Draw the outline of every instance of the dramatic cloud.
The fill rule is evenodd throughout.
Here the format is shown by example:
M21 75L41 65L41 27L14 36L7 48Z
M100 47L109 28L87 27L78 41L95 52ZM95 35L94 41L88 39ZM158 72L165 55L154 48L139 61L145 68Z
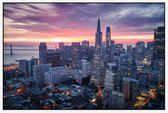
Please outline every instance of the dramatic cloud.
M46 41L50 42L57 41L63 41L67 42L72 41L80 41L86 39L90 41L94 41L94 36L96 31L97 19L100 18L101 20L101 27L103 34L103 38L105 38L105 30L107 26L110 26L112 30L112 39L126 39L126 40L130 39L153 40L153 31L156 27L164 25L164 8L164 4L154 3L156 4L124 4L120 3L116 4L73 4L54 4L50 3L46 4L34 3L29 4L27 3L23 4L19 4L15 3L16 4L4 3L4 41L7 42L14 41L12 42L19 41L27 42L32 41L38 42L41 41Z

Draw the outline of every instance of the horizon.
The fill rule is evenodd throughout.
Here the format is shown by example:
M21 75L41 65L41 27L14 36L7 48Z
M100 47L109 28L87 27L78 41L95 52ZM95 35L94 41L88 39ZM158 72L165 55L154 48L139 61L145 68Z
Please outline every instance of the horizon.
M39 49L39 45L41 42L37 43L34 43L30 45L31 44L28 44L24 45L26 44L12 43L4 43L4 50L6 50L10 49L10 44L12 44L13 49L27 49L25 48L34 49ZM46 43L46 44L49 50L50 49L55 49L55 45L57 49L58 47L59 49L59 43L61 42L52 42L54 43L48 42L49 43L43 42L45 43ZM129 45L132 45L132 47L135 47L136 43L140 41L136 41L137 42L123 43L116 43L115 41L115 44L123 44L123 48L126 49L127 49L128 44ZM73 42L63 42L65 46L71 46ZM143 41L145 44L145 48L147 46L147 42L152 42L155 40L151 40L147 41ZM89 46L95 46L95 43L93 42L90 43L89 41ZM80 41L80 46L82 43L82 41ZM84 39L83 41L85 41ZM139 40L141 41L143 40ZM104 41L103 42L104 44Z

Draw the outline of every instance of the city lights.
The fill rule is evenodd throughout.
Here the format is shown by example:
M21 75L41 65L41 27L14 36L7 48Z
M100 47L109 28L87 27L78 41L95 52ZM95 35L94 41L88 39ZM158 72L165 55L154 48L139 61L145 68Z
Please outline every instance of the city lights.
M160 110L165 110L165 30L164 21L165 3L110 3L52 3L9 3L3 3L4 23L4 51L3 84L3 109L6 110L92 110L147 110L149 109Z

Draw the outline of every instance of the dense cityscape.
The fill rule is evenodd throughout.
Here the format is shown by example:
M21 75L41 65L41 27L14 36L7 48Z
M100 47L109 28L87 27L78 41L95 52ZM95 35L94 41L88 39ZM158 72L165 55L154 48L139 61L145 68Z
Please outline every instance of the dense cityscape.
M47 49L47 45L44 41L39 44L39 58L32 58L31 60L23 59L18 59L19 64L4 65L3 81L3 109L23 109L27 110L44 109L64 110L79 109L95 110L96 109L144 109L165 109L165 30L164 26L156 26L153 31L154 37L154 41L148 42L138 41L134 46L128 44L126 50L122 44L116 44L114 40L111 37L111 28L106 26L105 42L102 41L101 23L100 18L97 23L97 29L95 35L95 46L90 46L89 41L85 40L81 42L72 42L72 45L67 45L63 42L59 42L59 48L51 49ZM10 54L13 55L12 45L10 45Z

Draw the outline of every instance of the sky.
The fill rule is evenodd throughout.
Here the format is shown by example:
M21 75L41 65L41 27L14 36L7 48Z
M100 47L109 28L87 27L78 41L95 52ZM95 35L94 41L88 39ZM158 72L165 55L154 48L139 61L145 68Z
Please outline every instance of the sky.
M80 42L84 40L89 40L92 45L95 41L95 36L98 18L100 18L101 28L103 35L103 40L105 40L105 31L107 26L111 26L111 39L118 43L134 43L138 41L143 41L147 42L153 40L153 30L159 26L164 26L164 4L119 4L113 4L115 3L107 4L74 4L69 4L39 3L32 3L22 4L16 3L12 4L8 3L4 3L4 8L3 12L4 16L4 43L7 44L11 43L19 45L26 45L26 46L34 44L39 44L39 42L45 42L49 44L52 44L60 42L66 42L67 44L70 42Z

